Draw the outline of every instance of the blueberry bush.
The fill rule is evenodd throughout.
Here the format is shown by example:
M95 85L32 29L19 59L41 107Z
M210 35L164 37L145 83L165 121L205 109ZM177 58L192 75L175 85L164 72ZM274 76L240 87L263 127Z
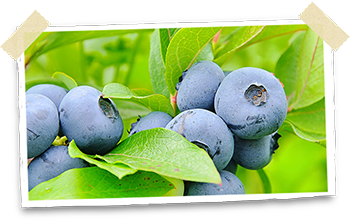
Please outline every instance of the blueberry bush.
M31 97L34 88L42 89L39 94L45 95L45 89L36 86L49 84L64 88L63 97L57 95L53 86L46 91L61 101L51 104L56 106L59 123L55 122L53 131L56 139L47 143L29 161L28 172L30 180L37 178L34 185L30 183L29 200L150 197L196 195L316 192L327 192L327 173L323 41L307 25L271 25L267 26L207 27L83 31L43 32L25 52L25 73L27 98ZM32 140L40 136L27 127L28 137ZM61 146L58 158L47 150ZM47 169L50 177L37 177L41 169ZM90 89L93 94L77 91L84 88ZM59 172L49 172L50 167L58 167ZM50 129L50 124L45 124L45 129ZM227 82L236 73L233 81ZM198 117L193 116L194 112L199 113ZM246 126L254 127L248 130Z

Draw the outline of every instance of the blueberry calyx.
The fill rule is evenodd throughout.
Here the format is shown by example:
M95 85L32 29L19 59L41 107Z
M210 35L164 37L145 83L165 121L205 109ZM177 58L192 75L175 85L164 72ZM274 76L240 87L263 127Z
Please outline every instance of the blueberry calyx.
M142 118L142 116L138 115L137 121L133 123L131 123L131 127L130 131L126 131L130 134L131 133L137 124Z
M247 89L244 94L246 99L250 102L252 102L255 106L259 106L264 104L267 100L267 91L265 87L263 85L251 84Z
M275 153L275 151L279 148L278 139L282 136L276 132L275 135L274 133L271 139L271 153Z
M102 95L99 99L99 105L106 117L110 119L113 124L117 119L119 117L119 113L113 105L110 99L106 98L103 98Z

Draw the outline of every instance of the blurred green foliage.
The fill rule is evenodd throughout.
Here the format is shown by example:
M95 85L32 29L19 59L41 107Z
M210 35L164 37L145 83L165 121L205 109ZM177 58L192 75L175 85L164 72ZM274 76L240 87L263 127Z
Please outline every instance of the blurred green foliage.
M57 80L51 78L54 72L62 72L74 78L78 85L89 85L101 90L104 85L113 82L121 83L131 88L143 88L152 89L148 69L148 65L150 46L150 36L153 30L134 30L125 34L117 35L113 35L105 33L106 37L97 37L93 35L89 38L70 43L63 43L43 53L39 51L40 56L30 58L26 57L26 87L27 89L36 84L45 82L56 83L64 87L64 85ZM70 32L65 32L61 33L62 38L69 40L69 36L78 36L80 31L74 31ZM27 50L24 54L36 55L30 51L35 50L35 41ZM57 33L44 33L37 39L43 41L41 37L47 38ZM112 34L116 32L111 31Z
M25 76L27 89L34 85L42 83L52 83L65 87L61 81L51 77L56 72L62 72L70 76L80 85L90 85L102 91L104 86L113 82L122 84L133 90L141 88L153 91L149 69L151 45L151 37L154 31L153 29L112 31L97 32L75 31L44 33L25 51L26 65ZM327 192L327 161L325 144L320 145L303 139L296 135L291 126L285 124L283 129L278 132L283 136L279 141L280 147L276 152L270 164L264 170L269 179L273 193L314 192ZM225 58L221 60L221 66L224 71L231 71L243 67L258 67L274 73L280 58L289 48L296 37L308 29L305 25L291 26L281 26L280 30L275 27L265 27L262 32L260 26L254 29L256 37L251 40L239 40L243 43L249 43L239 47L230 42L235 49L227 54L221 53ZM149 113L150 109L131 101L119 99L114 99L123 119L124 125L124 134L122 140L126 138L131 124L136 121L138 115L144 116ZM242 180L247 193L265 193L258 172L238 167L237 176ZM238 32L244 32L250 34L247 30L241 30L237 27L225 27L221 32L220 39L212 44L212 49L207 48L215 54L226 47L220 45L228 42ZM179 31L173 29L172 34ZM280 70L284 65L279 64ZM164 50L160 53L165 56ZM271 29L272 34L267 33ZM299 127L300 132L304 129Z

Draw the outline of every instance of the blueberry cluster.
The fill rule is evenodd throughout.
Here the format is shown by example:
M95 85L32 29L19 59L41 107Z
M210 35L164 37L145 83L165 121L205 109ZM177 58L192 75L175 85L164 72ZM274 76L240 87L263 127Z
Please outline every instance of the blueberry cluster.
M236 175L237 164L245 168L255 170L264 168L271 160L273 154L278 147L278 140L281 136L277 132L287 115L287 101L282 85L273 74L262 69L249 67L238 69L227 74L216 64L210 61L200 61L191 66L188 70L183 72L176 87L177 93L176 102L180 112L174 117L160 111L154 111L143 117L139 116L136 122L131 125L129 136L133 135L144 130L161 127L177 132L189 141L206 151L212 160L222 179L222 185L185 181L185 195L207 195L244 194L245 190L243 184ZM40 183L56 177L68 169L85 167L90 165L81 159L74 159L69 156L67 146L51 146L57 136L65 136L69 142L73 140L82 152L91 155L103 155L111 151L119 142L123 133L123 121L116 106L112 100L103 97L101 92L93 87L85 86L75 87L69 91L58 86L47 84L41 84L28 89L26 93L27 145L28 158L34 158L28 166L29 191Z
M66 136L69 141L74 140L81 151L87 154L97 154L102 155L107 153L115 147L121 138L123 133L123 122L118 110L113 101L102 97L102 93L93 87L85 86L75 87L69 91L59 86L48 84L41 84L28 89L26 93L27 144L27 150L28 158L34 158L30 163L28 167L28 173L29 191L38 184L53 178L59 175L68 169L85 167L89 165L81 159L74 159L69 156L67 146L51 146L57 136Z
M278 79L271 73L262 69L250 67L241 68L229 73L225 74L216 63L208 61L202 61L196 63L180 77L177 87L177 104L181 113L174 118L166 127L177 132L193 143L207 151L214 163L222 178L222 186L214 184L186 182L185 195L200 195L239 194L244 193L244 188L240 180L235 176L237 164L245 168L255 170L264 168L271 160L273 154L278 147L278 140L280 136L277 131L284 121L287 113L287 102L284 90Z

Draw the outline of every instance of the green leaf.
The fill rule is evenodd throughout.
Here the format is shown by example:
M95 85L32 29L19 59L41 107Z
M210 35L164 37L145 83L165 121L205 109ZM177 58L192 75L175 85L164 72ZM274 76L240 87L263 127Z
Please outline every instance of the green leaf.
M170 182L174 185L174 189L171 190L163 196L183 196L184 194L184 190L185 186L184 185L184 181L179 179L169 177L165 176L162 176L162 177Z
M204 48L199 54L195 61L194 62L194 63L205 60L209 61L213 61L214 59L214 54L212 46L212 44L208 43L210 44L207 44Z
M268 25L270 26L265 26L256 36L243 46L236 50L238 51L243 49L254 44L269 40L275 38L283 36L292 35L300 31L306 31L308 27L307 25ZM241 27L224 27L220 33L220 37L217 44L216 42L216 44L219 49L215 50L217 52L224 47L226 43L230 41L230 40L236 33Z
M131 89L133 93L137 95L138 96L145 96L154 94L154 92L148 89L144 88L138 88L134 89Z
M60 80L66 85L69 90L70 90L78 86L78 85L74 79L66 74L62 72L55 72L52 76L52 78L56 78Z
M179 179L202 182L222 183L221 182L219 175L210 157L204 150L189 142L184 137L173 131L162 128L155 128L136 133L122 142L113 150L104 156L98 156L102 159L109 163L116 163L121 162L135 169L155 172L159 174Z
M103 156L96 155L96 158L106 161L105 166L113 166L116 164L124 164L133 169L149 171L157 173L165 176L183 180L214 183L220 184L221 182L220 176L208 154L202 149L191 143L174 131L162 128L155 128L139 132L127 138L122 142L113 150L109 153Z
M161 53L164 65L166 62L166 55L168 47L169 44L171 40L173 35L175 34L176 28L162 28L164 29L159 29L159 35L160 43Z
M152 86L155 93L161 94L165 96L170 99L170 93L167 86L165 79L165 55L163 55L166 49L165 46L167 47L167 43L163 43L170 40L165 37L167 36L163 34L164 38L160 38L160 30L156 29L153 33L151 37L150 55L149 60L149 70Z
M270 181L266 173L263 169L258 169L260 170L257 170L259 176L261 180L263 185L264 193L272 193L272 189Z
M174 185L170 182L157 174L152 172L139 171L132 175L126 176L122 179L120 179L109 172L103 169L96 167L90 167L88 168L72 169L65 172L55 178L38 185L29 192L29 200L47 200L70 199L84 199L107 198L120 198L143 197L153 197L162 196L173 189L174 189Z
M215 57L214 62L221 66L225 63L228 58L238 49L246 44L258 34L263 30L264 26L244 26L234 30L234 34L232 36L225 44L215 55Z
M293 132L301 138L310 141L316 142L321 141L326 139L325 113L325 97L323 99L307 107L302 108L297 110L293 110L288 113L284 123L280 129L288 131ZM293 130L289 129L292 128Z
M124 122L124 120L126 120L136 118L139 116L137 115L144 116L145 116L151 112L151 110L145 107L145 106L135 102L131 101L122 100L118 99L112 99L115 103L116 104L121 116Z
M265 28L255 37L245 46L247 46L260 42L274 38L287 35L290 35L300 31L305 31L309 28L308 27L307 25L271 25L269 26L265 26Z
M138 170L134 169L133 169L126 165L121 163L111 165L99 160L95 160L96 156L90 155L85 154L81 152L75 143L73 139L69 144L68 149L69 155L73 158L79 158L84 160L91 164L95 165L102 169L104 169L110 172L116 176L121 179L122 178L127 175L133 174Z
M213 40L213 46L215 50L215 52L217 52L224 47L224 46L235 33L235 30L239 29L241 27L223 27Z
M323 45L323 41L310 28L305 32L298 33L288 49L286 51L280 58L277 63L275 71L275 74L284 85L285 90L288 100L289 112L293 109L297 109L311 105L324 97L324 78Z
M206 27L202 28L183 28L176 32L171 41L168 47L166 58L166 68L165 77L168 88L171 94L175 96L175 87L178 82L179 77L182 75L182 72L190 68L193 63L200 53L207 45L213 38L217 32L222 28L219 27Z
M173 117L174 115L174 111L170 103L169 99L164 96L165 95L158 94L154 94L146 96L138 96L131 90L127 87L121 84L117 83L111 83L106 85L103 89L102 93L103 93L104 97L119 99L131 100L142 104L153 111L162 111L169 114L169 115Z

